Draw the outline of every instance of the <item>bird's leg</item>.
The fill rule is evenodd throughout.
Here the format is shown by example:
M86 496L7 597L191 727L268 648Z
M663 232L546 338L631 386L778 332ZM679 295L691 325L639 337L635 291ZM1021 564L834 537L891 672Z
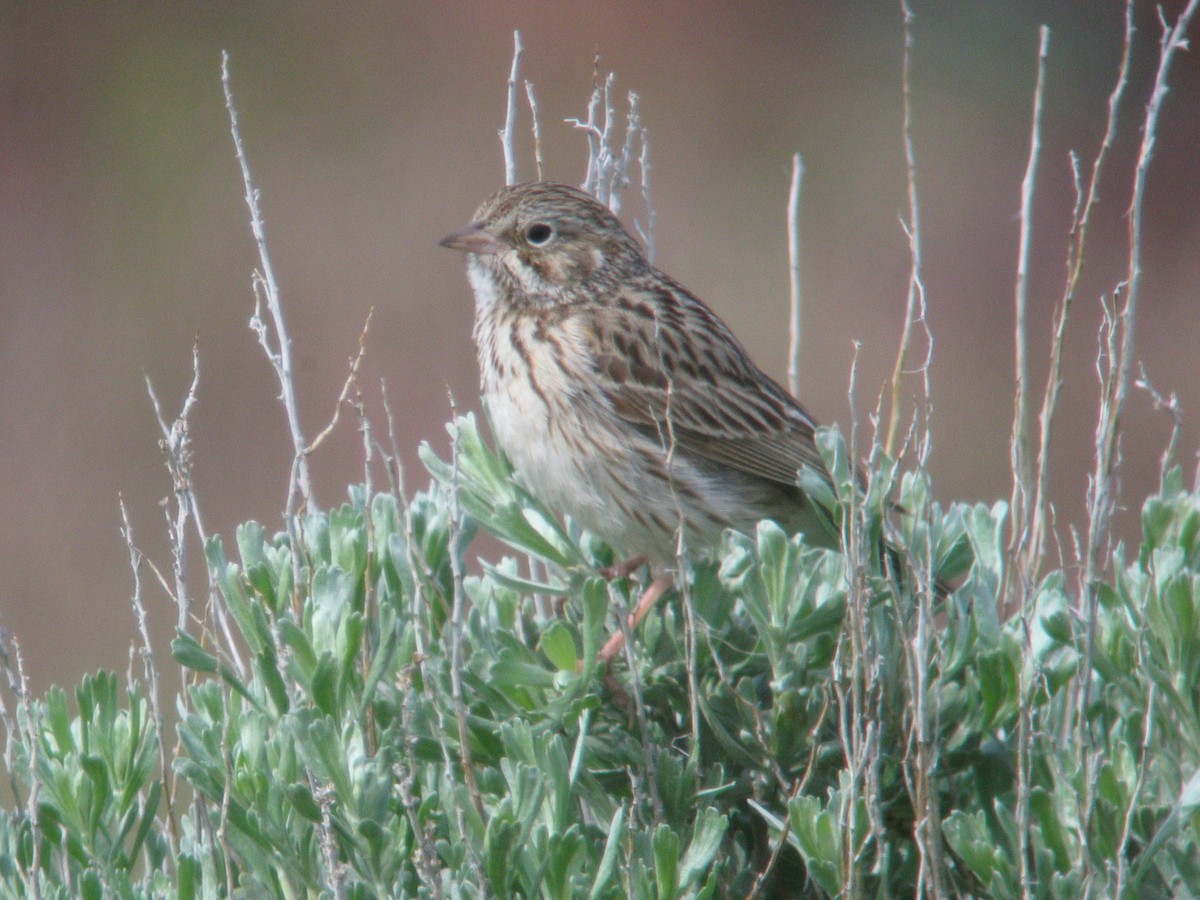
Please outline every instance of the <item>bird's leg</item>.
M599 570L602 575L607 579L614 580L627 577L647 563L647 558L643 555L639 554Z
M628 619L628 625L631 630L637 627L664 593L670 588L673 582L673 577L669 574L660 574L655 576L643 593L634 611ZM606 663L619 653L625 642L624 630L617 630L609 639L599 652L599 660Z

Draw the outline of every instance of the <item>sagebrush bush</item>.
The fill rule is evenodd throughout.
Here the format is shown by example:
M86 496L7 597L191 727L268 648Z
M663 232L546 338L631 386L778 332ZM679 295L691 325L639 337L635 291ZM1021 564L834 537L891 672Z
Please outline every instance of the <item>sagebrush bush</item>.
M776 895L842 893L853 877L861 894L912 893L918 870L911 778L913 696L902 646L918 603L903 585L870 575L862 634L880 658L849 661L850 566L842 553L809 547L765 521L754 536L729 534L720 562L690 567L680 591L635 634L631 671L619 660L606 684L595 661L617 608L629 607L637 587L597 575L610 551L561 527L520 488L466 417L456 422L457 465L425 453L437 481L406 508L392 495L353 491L347 505L298 519L299 581L290 539L251 522L237 529L237 562L212 538L207 559L235 627L235 646L179 633L172 655L190 674L169 767L176 801L165 809L156 733L141 686L101 673L82 682L73 718L62 690L18 706L5 750L18 807L0 817L0 882L11 896L135 896L462 896L643 897L744 896L778 856L760 887ZM1003 578L1003 506L939 510L910 482L902 535L950 562L965 538L975 551L970 573L942 605L929 659L936 792L945 891L990 896L1019 895L1015 734L1023 703L1033 723L1029 851L1040 895L1108 894L1121 862L1129 896L1169 896L1200 884L1197 855L1200 747L1200 494L1184 489L1177 469L1144 508L1144 544L1131 562L1117 549L1115 582L1104 586L1089 668L1085 623L1071 613L1059 571L1039 584L1028 637L1020 619L999 622L996 587ZM542 582L530 583L516 557L481 563L479 575L461 576L476 525L544 564ZM843 722L856 688L873 698L874 714L857 724ZM873 733L863 759L847 758L849 728ZM1085 720L1074 717L1085 679L1090 697ZM538 614L529 596L553 598L549 617Z

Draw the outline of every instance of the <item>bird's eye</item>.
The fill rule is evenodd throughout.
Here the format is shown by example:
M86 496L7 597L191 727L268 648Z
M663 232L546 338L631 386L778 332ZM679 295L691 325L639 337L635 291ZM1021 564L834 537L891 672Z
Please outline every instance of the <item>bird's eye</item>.
M543 223L534 223L527 228L526 233L526 238L530 244L537 246L542 245L549 241L553 234L553 230L550 225Z

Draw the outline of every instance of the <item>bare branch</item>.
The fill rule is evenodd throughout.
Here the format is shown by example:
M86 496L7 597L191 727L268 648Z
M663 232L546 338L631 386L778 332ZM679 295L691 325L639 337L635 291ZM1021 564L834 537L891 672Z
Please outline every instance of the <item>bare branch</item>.
M1033 492L1033 471L1029 453L1029 367L1027 342L1028 274L1030 250L1032 241L1032 211L1038 161L1041 147L1041 129L1046 62L1050 35L1049 27L1042 25L1039 32L1040 38L1028 160L1021 188L1020 225L1015 292L1015 396L1010 448L1013 481L1011 507L1012 536L1011 547L1025 547L1030 537L1029 500Z
M463 649L463 635L467 602L464 584L464 573L461 557L462 549L459 545L462 513L459 503L459 475L460 453L457 424L454 430L452 451L453 469L451 492L450 549L450 562L453 584L453 601L451 617L451 677L452 693L458 728L460 762L464 779L476 810L482 818L485 814L482 798L476 782L467 725L467 716L462 687ZM452 421L457 422L457 411L453 396L448 390Z
M911 343L913 327L918 321L925 326L925 293L922 272L922 260L916 174L915 153L912 138L911 70L913 14L907 0L900 0L904 21L904 47L902 69L903 122L902 133L906 161L908 208L907 219L902 222L910 247L911 267L904 321L896 359L891 378L888 425L883 449L890 457L895 454L901 416L900 405L900 387ZM930 342L922 369L927 368L928 356L932 349Z
M537 180L541 181L544 177L544 162L542 150L538 107L532 82L525 80L525 86L532 120L531 124L534 142L534 148Z
M1095 463L1088 499L1088 532L1083 574L1086 605L1088 666L1095 638L1097 597L1094 585L1103 568L1102 551L1107 547L1112 515L1117 503L1118 486L1116 472L1120 457L1120 422L1131 377L1134 349L1136 314L1141 291L1142 271L1142 232L1146 179L1155 146L1158 117L1167 92L1167 74L1176 52L1187 45L1186 32L1200 0L1190 0L1172 27L1160 16L1162 30L1158 64L1141 131L1142 141L1134 172L1133 189L1129 208L1128 267L1125 283L1125 297L1113 326L1102 385L1101 408L1095 439ZM1085 678L1080 700L1079 717L1082 730L1089 701L1090 682Z
M792 158L792 174L789 194L787 220L789 259L790 312L788 382L790 393L795 397L799 397L799 367L801 344L801 291L799 214L803 165L801 155L795 152Z
M161 432L160 446L171 481L175 505L175 514L173 522L168 511L169 536L173 558L174 588L167 591L177 606L177 628L187 629L191 604L187 580L187 543L188 521L194 521L197 532L202 542L206 539L192 485L192 453L189 429L189 417L197 398L199 371L198 341L193 346L193 377L179 415L168 426L149 376L144 376L146 386Z
M131 600L142 646L139 652L149 689L148 697L159 754L159 763L163 787L163 793L170 833L168 838L171 857L175 854L179 839L177 819L174 806L174 788L175 780L171 777L172 767L168 757L168 743L164 737L163 718L160 705L158 670L149 633L145 608L141 596L141 566L143 555L134 544L131 525L123 496L119 501L122 524L121 531L128 553L133 581Z
M596 162L599 180L599 197L606 205L611 203L611 173L614 157L612 146L615 111L612 95L615 82L615 73L610 72L605 80L601 96L604 110L604 122L599 141L599 155Z
M609 197L608 204L615 214L621 214L621 192L629 185L628 172L629 167L636 157L636 149L641 133L639 106L640 98L636 92L631 91L628 95L628 109L626 120L625 139L620 154L612 158L607 176L608 184L607 192Z
M339 419L342 405L347 402L351 388L356 384L358 372L365 355L367 337L374 312L373 305L369 311L359 338L359 349L351 364L349 372L337 401L331 421L304 450L305 455L313 453L335 428Z
M612 165L613 156L611 148L612 124L614 116L611 97L614 76L611 72L601 85L598 72L599 60L599 55L595 59L594 86L589 102L586 122L572 117L563 120L577 129L584 131L588 142L587 172L581 188L608 206L609 171ZM597 118L602 104L604 109L604 121L602 126Z
M1172 431L1160 460L1160 486L1162 485L1173 460L1183 424L1183 415L1175 392L1171 392L1168 397L1163 396L1150 381L1143 364L1139 363L1140 376L1133 384L1149 394L1155 409L1166 413L1172 422Z
M517 182L516 163L514 144L517 110L517 97L519 66L523 51L523 47L519 30L513 32L514 49L508 86L505 126L498 132L503 149L505 168L505 185L512 185Z
M1012 475L1010 555L1013 564L1006 568L1001 604L1008 604L1008 598L1016 594L1010 605L1020 612L1020 633L1027 653L1031 653L1032 607L1029 603L1033 575L1028 552L1033 536L1032 514L1033 470L1029 455L1029 376L1027 311L1029 258L1032 239L1032 208L1040 150L1043 100L1050 31L1044 24L1039 31L1039 46L1033 102L1029 154L1021 188L1016 284L1014 290L1015 319L1014 362L1015 397L1010 444ZM1016 798L1015 817L1018 835L1018 875L1023 897L1031 896L1035 877L1030 868L1031 801L1033 749L1032 693L1036 674L1026 666L1020 674L1016 753Z
M1047 502L1049 451L1062 380L1063 355L1066 327L1082 268L1091 215L1098 201L1098 187L1108 151L1116 137L1118 111L1127 86L1134 29L1134 0L1127 0L1125 12L1123 50L1116 80L1108 102L1106 131L1093 163L1085 198L1080 188L1078 158L1071 154L1072 171L1076 194L1076 207L1072 218L1071 244L1068 250L1066 280L1055 318L1049 367L1041 411L1039 415L1040 437L1036 467L1037 479L1030 539L1024 563L1030 583L1035 583L1044 552L1046 527L1050 514Z
M392 491L398 497L405 512L406 522L408 517L408 499L405 486L403 465L401 460L396 433L395 420L390 405L386 382L382 377L380 383L382 402L386 418L389 445L385 452L381 447L381 452L384 457Z
M641 149L639 157L640 185L646 217L646 226L643 230L639 225L638 230L647 248L647 259L653 263L656 255L656 212L650 197L649 188L651 165L649 159L649 143L646 127L641 125Z
M306 444L301 429L294 386L290 339L285 326L278 288L266 243L265 228L259 204L259 191L254 187L240 131L231 87L228 52L222 51L222 81L233 140L245 187L245 199L250 212L251 227L259 253L261 271L255 275L256 297L261 290L271 315L275 334L275 346L271 347L265 324L258 317L257 307L251 324L275 370L281 386L281 397L287 417L295 456L294 477L289 484L287 508L289 516L295 511L295 494L298 489L305 504L310 503L311 483L304 448Z
M198 397L199 375L199 351L197 341L193 346L193 377L179 414L169 426L149 376L145 377L146 386L162 435L160 445L172 484L174 503L174 516L169 504L164 506L172 557L173 587L151 560L146 560L167 594L175 602L177 609L177 627L185 632L192 623L190 591L187 584L187 546L189 523L202 545L207 544L207 535L200 512L192 478L192 457L189 418ZM208 603L203 617L204 627L208 629L210 619L223 637L223 651L239 675L245 676L246 666L241 657L240 645L233 638L225 606L211 571L206 567L208 590Z

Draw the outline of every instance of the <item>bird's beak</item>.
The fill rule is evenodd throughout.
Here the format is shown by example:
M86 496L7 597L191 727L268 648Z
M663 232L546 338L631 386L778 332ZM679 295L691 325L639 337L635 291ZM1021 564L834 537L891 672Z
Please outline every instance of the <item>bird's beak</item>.
M471 253L485 255L497 255L504 247L497 238L488 231L481 222L474 222L453 232L439 241L439 246Z

